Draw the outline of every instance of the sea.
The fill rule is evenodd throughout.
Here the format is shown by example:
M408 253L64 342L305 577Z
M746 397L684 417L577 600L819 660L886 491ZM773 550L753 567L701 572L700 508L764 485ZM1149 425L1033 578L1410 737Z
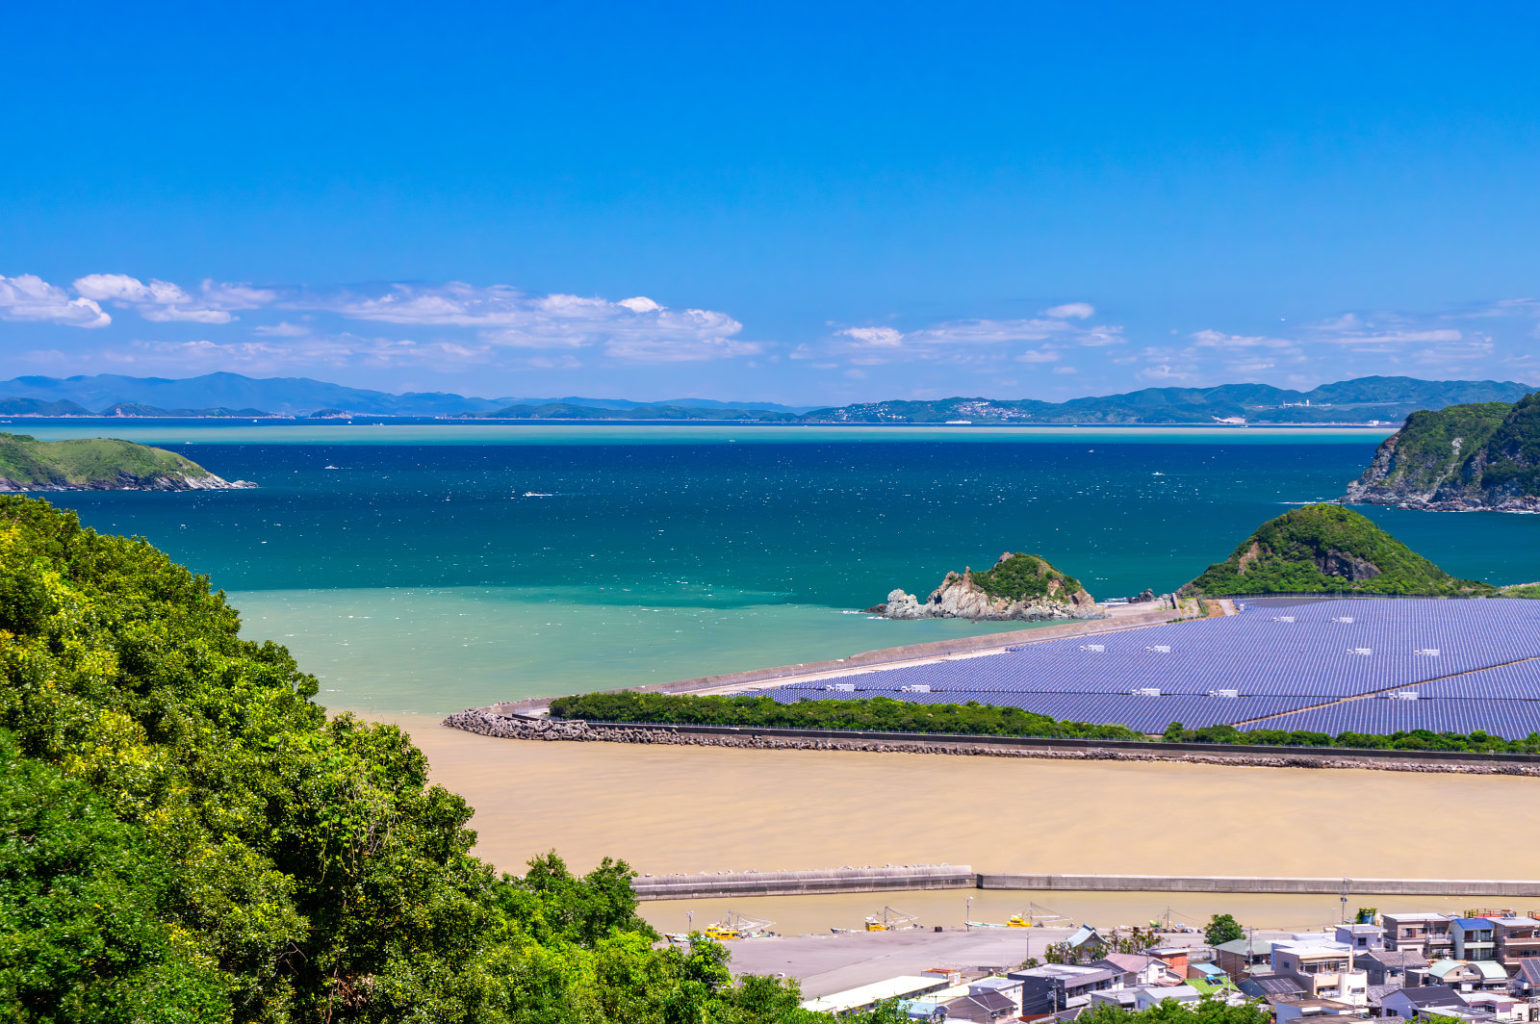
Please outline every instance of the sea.
M368 712L437 715L493 701L570 693L847 656L865 650L998 630L999 624L884 620L864 612L896 587L925 595L951 570L988 567L1006 550L1039 553L1102 598L1171 590L1228 555L1257 525L1295 505L1338 497L1390 429L910 428L353 422L16 420L1 428L49 439L107 435L168 447L224 477L258 483L250 490L175 493L105 492L48 495L98 531L142 536L227 592L249 638L285 643L318 682L326 705ZM1540 516L1364 509L1366 514L1453 574L1504 583L1540 580Z

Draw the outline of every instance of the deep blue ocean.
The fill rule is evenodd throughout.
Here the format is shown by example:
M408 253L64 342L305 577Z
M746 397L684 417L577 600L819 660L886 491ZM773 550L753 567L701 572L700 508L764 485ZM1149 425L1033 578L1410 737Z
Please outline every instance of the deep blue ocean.
M241 428L174 425L112 432L179 450L222 476L257 481L256 490L204 493L97 493L54 496L98 530L142 535L231 593L251 635L285 641L322 681L328 703L375 710L440 712L500 698L619 685L825 657L990 628L958 623L893 623L848 613L878 602L895 586L927 593L949 569L986 566L1007 549L1038 553L1082 580L1097 598L1173 589L1225 556L1260 523L1294 504L1337 497L1370 459L1381 433L892 431L598 428L589 431L423 425L382 434L342 427ZM1540 579L1540 516L1363 510L1451 573L1503 583ZM74 425L31 429L41 437L102 433Z

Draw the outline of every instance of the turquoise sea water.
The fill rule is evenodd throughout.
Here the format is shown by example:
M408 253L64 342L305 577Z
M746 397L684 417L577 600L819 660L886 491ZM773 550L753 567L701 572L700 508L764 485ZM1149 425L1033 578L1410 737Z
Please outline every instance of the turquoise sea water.
M217 493L106 493L55 495L99 530L143 535L230 592L251 636L284 641L320 680L328 705L369 710L443 712L493 700L622 685L841 656L877 647L999 629L954 622L888 622L853 612L882 600L893 586L927 593L948 569L988 565L1005 549L1040 552L1102 597L1174 588L1226 554L1255 526L1293 503L1332 498L1361 470L1384 432L874 429L426 425L172 424L27 424L23 429L44 438L108 433L175 448L225 477L254 480L260 489ZM1367 513L1451 572L1505 583L1540 579L1540 517L1375 510Z

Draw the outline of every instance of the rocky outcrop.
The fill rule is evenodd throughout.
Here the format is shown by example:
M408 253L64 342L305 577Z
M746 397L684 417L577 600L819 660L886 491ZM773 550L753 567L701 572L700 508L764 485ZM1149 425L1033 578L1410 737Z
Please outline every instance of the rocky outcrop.
M172 473L143 476L120 470L115 476L78 483L63 481L52 481L44 483L23 483L0 476L0 493L126 490L155 491L186 491L248 489L258 487L255 483L241 480L229 481L211 473L200 476L183 473Z
M1540 512L1540 393L1531 394L1512 405L1489 403L1449 407L1440 411L1414 413L1397 433L1384 441L1360 478L1348 485L1343 501L1429 510L1470 511L1482 510Z
M976 575L968 567L961 573L949 572L941 584L923 601L899 588L889 592L886 603L868 610L892 619L959 618L974 620L1035 621L1105 618L1090 594L1074 578L1063 575L1038 556L1006 552L991 570Z

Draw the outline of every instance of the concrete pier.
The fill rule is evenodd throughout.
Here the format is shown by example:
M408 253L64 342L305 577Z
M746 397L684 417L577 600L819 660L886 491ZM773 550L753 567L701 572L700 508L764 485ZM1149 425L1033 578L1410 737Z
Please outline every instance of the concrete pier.
M642 876L633 880L633 889L640 900L712 898L734 896L775 896L862 892L976 888L979 877L969 865L916 865L771 872L731 872Z
M1277 894L1309 894L1540 897L1540 881L1494 880L1267 877L1031 874L979 874L977 884L980 889L1096 891L1256 893Z
M1221 893L1301 895L1306 894L1540 898L1540 881L1508 880L1344 878L1340 877L1280 877L977 873L968 865L917 865L772 872L716 872L643 876L632 881L639 900L698 899L738 896L782 896L891 891L963 889L1036 891Z

